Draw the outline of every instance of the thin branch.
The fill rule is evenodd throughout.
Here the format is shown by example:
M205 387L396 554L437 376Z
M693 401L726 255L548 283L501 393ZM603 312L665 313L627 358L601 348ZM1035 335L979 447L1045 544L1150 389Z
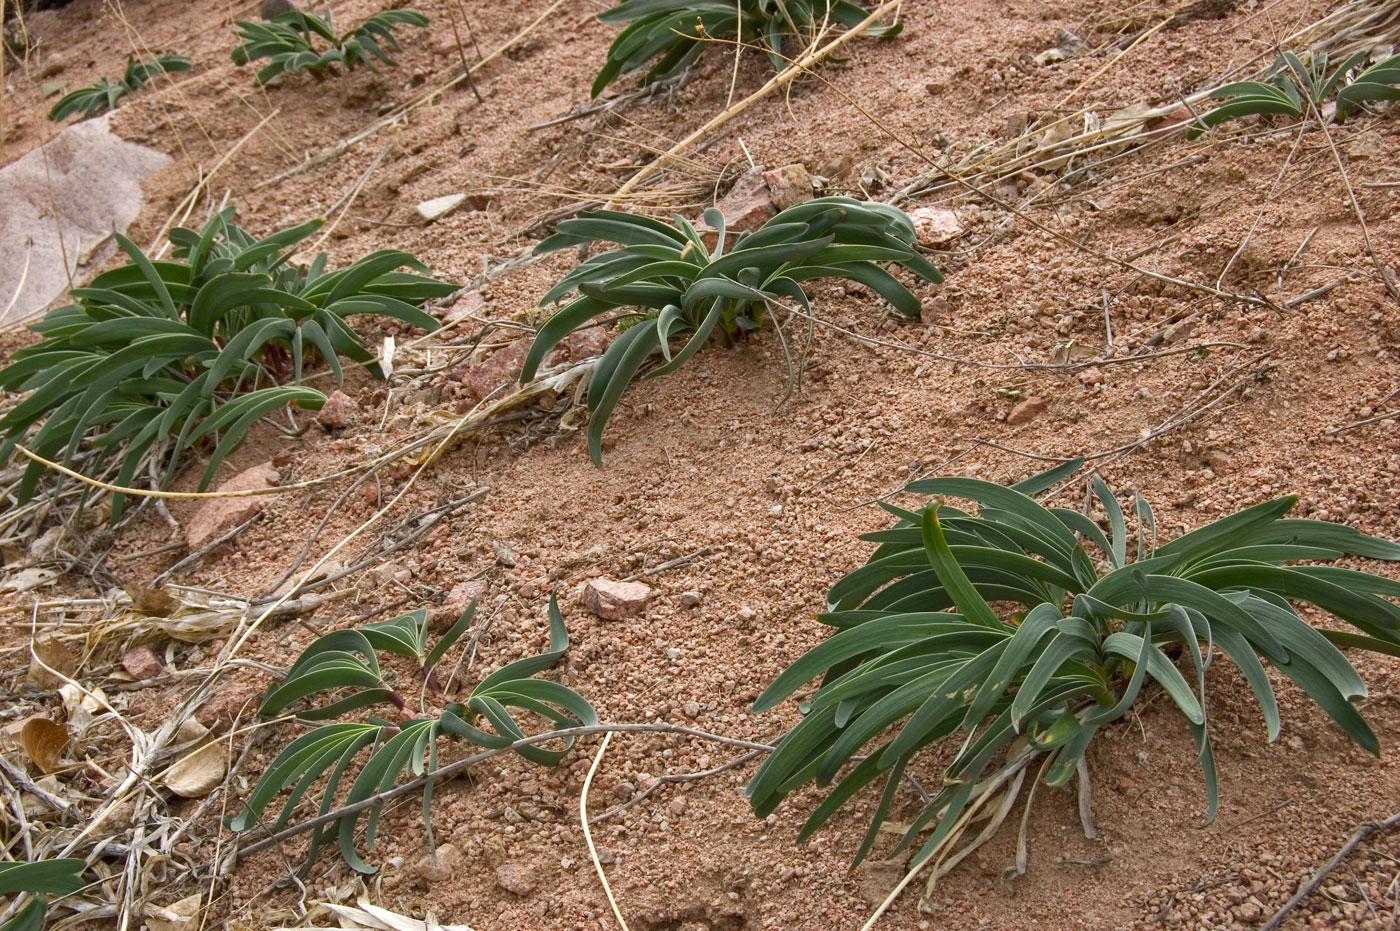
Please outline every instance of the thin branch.
M1286 902L1261 929L1261 931L1275 931L1290 913L1295 909L1318 888L1328 875L1334 871L1354 850L1373 835L1387 831L1400 824L1400 812L1382 821L1373 821L1361 825L1337 853L1309 880L1300 887L1293 897Z

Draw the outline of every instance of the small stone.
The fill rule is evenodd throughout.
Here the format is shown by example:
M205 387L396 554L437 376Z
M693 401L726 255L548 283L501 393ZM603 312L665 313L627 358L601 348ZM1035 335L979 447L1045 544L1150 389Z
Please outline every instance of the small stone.
M443 314L443 322L452 323L472 315L477 315L486 309L486 302L480 291L474 289L461 292L455 301Z
M163 664L149 645L141 645L126 651L121 658L121 664L126 672L135 679L140 680L151 678L162 672L164 668Z
M689 701L684 706L684 714L689 718L693 719L699 716L702 709L700 703L693 701Z
M1006 424L1015 425L1030 421L1044 410L1048 404L1048 400L1038 397L1029 397L1014 406L1006 418Z
M279 15L296 10L295 5L289 0L262 0L259 10L260 17L265 21L271 20Z
M529 895L535 888L534 870L517 863L508 863L496 869L496 883L502 889L513 894L521 896Z
M274 496L270 495L251 496L205 499L186 529L186 541L191 550L195 550L245 522L264 509ZM280 476L269 461L238 473L218 487L219 492L244 491L278 485Z
M461 375L461 382L470 394L479 399L505 394L511 391L521 372L532 341L528 338L521 338L498 350L483 362L466 369Z
M525 819L515 808L508 806L504 809L503 816L506 821L511 824L517 824L522 823Z
M55 53L47 56L45 61L39 72L40 78L48 78L58 74L65 70L68 64L67 60L61 53Z
M601 578L590 580L586 583L583 594L583 602L586 609L597 616L610 620L617 620L636 615L645 607L652 594L651 588L643 583L617 581Z
M1191 319L1185 319L1165 329L1162 334L1163 342L1170 344L1186 338L1190 335L1195 326L1195 321Z
M824 162L820 169L820 175L829 181L839 180L848 174L854 165L854 158L848 153Z
M1164 128L1182 124L1194 119L1194 115L1188 107L1181 105L1174 109L1164 117L1160 123L1154 125L1153 128Z
M458 848L449 843L438 847L435 854L425 855L413 864L412 870L420 879L429 884L447 881L460 874L465 866L465 858Z
M240 722L246 722L253 717L259 705L262 694L262 688L247 683L230 685L217 692L202 706L196 711L196 719L213 734L226 733Z
M755 230L776 214L777 210L761 168L754 167L737 180L726 195L715 204L725 217L727 230L751 231ZM710 231L710 239L715 233Z
M449 591L444 606L458 608L464 608L472 602L480 599L486 590L486 583L482 580L471 580L458 583Z
M612 789L614 796L623 801L629 800L635 793L635 787L629 782L623 780L614 785Z
M958 213L950 209L935 207L919 207L910 213L919 243L925 246L936 246L945 244L960 237L966 233L966 228Z
M1077 373L1076 377L1083 385L1091 387L1103 383L1103 371L1097 367L1090 367Z
M687 806L687 799L683 796L677 796L669 803L669 807L673 815L679 815L683 813Z
M801 163L794 163L766 172L762 175L774 206L780 211L812 199L814 188L813 178Z
M702 602L702 596L700 592L695 590L690 590L681 594L680 599L680 603L681 607L689 609L698 607Z
M343 428L352 424L358 419L359 409L354 399L339 390L335 390L329 396L316 417L317 422L328 429Z
M951 306L947 300L941 296L926 299L922 302L920 313L921 321L927 325L935 324L947 318L951 311Z
M467 195L461 192L441 196L419 203L416 208L418 214L426 221L432 222L446 215L466 201Z

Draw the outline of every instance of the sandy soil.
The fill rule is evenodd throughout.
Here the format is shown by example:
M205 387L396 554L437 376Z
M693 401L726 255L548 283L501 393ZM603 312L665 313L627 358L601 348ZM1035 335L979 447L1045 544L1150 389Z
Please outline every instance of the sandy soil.
M559 591L574 644L557 673L611 721L668 722L768 742L797 720L796 703L756 717L752 698L826 631L813 618L831 584L870 552L856 535L887 523L870 501L931 470L1010 480L1037 469L1021 452L1054 457L1133 448L1101 458L1109 482L1152 499L1166 537L1280 493L1297 492L1307 514L1400 538L1400 427L1394 418L1328 433L1400 405L1400 315L1377 279L1326 138L1257 128L1220 139L1173 137L1028 204L1028 217L1081 243L1077 248L966 194L912 201L960 208L970 231L936 256L949 281L922 289L924 320L904 322L862 288L817 287L819 315L860 337L817 328L802 392L784 405L783 351L771 330L735 348L704 351L676 375L634 386L610 423L604 469L589 464L580 431L540 417L477 434L423 471L395 510L396 517L432 506L474 484L491 489L416 548L341 584L349 594L311 622L329 628L397 603L436 605L460 581L481 578L496 618L480 645L480 672L544 647L546 591ZM406 37L398 70L352 75L344 102L335 83L296 78L262 91L228 60L232 18L254 15L250 4L80 0L29 20L42 45L22 71L8 70L0 163L15 159L51 135L40 85L56 78L73 87L119 71L131 48L190 55L197 70L119 107L114 129L175 156L172 167L146 184L149 203L131 237L150 242L199 176L248 136L210 183L196 220L227 196L248 228L263 233L330 210L371 172L324 246L341 262L381 247L404 248L463 284L534 244L519 233L583 195L609 194L637 166L726 106L733 62L716 49L694 81L614 115L530 130L580 104L611 35L589 0L566 0L538 30L476 75L482 103L464 86L319 165L276 181L306 156L368 127L384 109L443 83L461 62L444 0L414 3L443 27ZM1271 746L1241 678L1222 662L1211 671L1222 806L1211 825L1187 729L1160 695L1099 738L1090 756L1098 840L1084 838L1070 793L1042 789L1029 824L1030 871L1012 884L1002 878L1016 851L1010 827L937 886L922 913L912 890L879 923L888 929L1252 927L1274 912L1362 821L1392 815L1400 790L1398 660L1354 657L1373 693L1364 709L1385 750L1372 760L1288 683L1279 682L1284 734ZM1183 4L906 3L903 37L854 43L825 76L900 138L888 137L830 87L809 79L749 110L710 140L675 184L675 208L693 211L752 158L763 165L853 166L833 190L884 197L928 170L923 159L1004 140L1023 115L1051 113L1068 93L1103 114L1139 101L1168 104L1330 10L1325 2L1281 0L1156 33L1112 65L1110 45ZM742 794L754 764L664 788L594 827L613 890L632 929L858 928L901 875L899 864L846 869L875 800L862 797L806 846L794 836L819 796L806 791L765 822L754 820ZM615 927L580 833L577 796L597 743L587 742L555 771L501 758L437 789L434 865L415 803L385 814L372 886L385 907L486 929ZM456 373L474 346L466 327L434 344L436 373L382 385L351 379L361 422L344 434L259 435L231 459L227 474L279 455L284 482L323 475L406 441L467 403ZM173 580L231 594L254 595L276 581L344 485L279 495L262 521ZM299 905L351 890L353 874L328 853L300 891L279 881L304 844L244 861L220 886L209 919L252 930L294 922ZM1400 259L1400 134L1392 111L1332 128L1378 255L1390 267ZM1286 927L1392 928L1397 918L1400 836L1368 841ZM593 785L593 813L626 800L658 777L719 766L734 750L676 736L617 736ZM482 283L481 321L539 321L535 300L575 259L566 252ZM647 577L657 594L641 617L609 622L586 613L577 596L589 576L620 578L701 550L688 564ZM183 554L159 551L171 529L149 513L118 537L109 564L123 582L146 583ZM1326 295L1284 311L1218 300L1102 262L1091 251L1127 256L1164 275L1280 303L1342 278ZM548 5L467 3L482 50L505 43ZM285 666L314 635L293 623L262 630L244 655ZM371 515L376 501L356 492L309 545L317 558ZM151 730L179 696L175 690L121 693L127 719ZM1104 358L1097 378L1021 364L1049 362L1058 343ZM1026 60L1055 44L1061 28L1106 51L1040 67ZM222 842L213 805L176 855L203 863ZM458 190L482 196L430 226L415 218L418 201ZM249 782L293 735L287 730L251 752L242 773ZM1038 195L1053 176L1035 173L1003 185L999 197ZM740 89L759 87L769 66L749 55L736 72ZM1048 402L1029 422L1007 425L1009 409L1029 396ZM197 667L216 646L171 648L176 667ZM165 905L196 887L152 884L149 901ZM1210 409L1136 447L1170 418L1218 400ZM335 3L340 22L356 22L379 3ZM409 483L403 468L379 477L381 501ZM223 700L245 699L267 679L233 682ZM168 815L188 818L199 803L171 800ZM485 343L511 340L508 327L485 327ZM4 669L17 684L25 666L12 652ZM176 501L170 512L187 523L195 507ZM918 810L912 793L893 817Z

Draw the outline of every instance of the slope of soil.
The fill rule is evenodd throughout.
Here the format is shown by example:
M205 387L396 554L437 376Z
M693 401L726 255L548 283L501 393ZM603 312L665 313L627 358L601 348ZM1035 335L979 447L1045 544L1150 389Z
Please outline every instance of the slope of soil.
M924 319L903 321L865 289L817 286L814 329L801 391L785 403L784 349L774 332L700 354L678 374L634 386L610 422L604 469L588 463L576 410L563 420L535 416L472 435L414 476L400 466L351 496L316 530L344 483L285 493L236 541L175 574L175 582L248 597L271 587L303 545L318 559L405 487L390 521L484 485L490 493L388 563L336 584L346 594L307 623L331 629L380 609L438 604L457 583L480 578L493 619L466 679L544 647L546 591L559 592L574 643L557 676L593 701L603 721L668 722L770 743L798 719L796 703L754 716L750 703L775 675L826 634L814 618L830 585L869 555L857 534L888 524L872 500L929 471L1011 480L1042 468L1039 458L1094 454L1110 484L1153 501L1164 538L1278 494L1298 493L1301 513L1400 538L1400 420L1335 429L1400 407L1400 316L1374 271L1326 135L1255 124L1193 142L1180 133L1062 186L1051 172L1025 172L988 193L1023 204L1038 228L970 192L907 202L959 208L969 231L934 257L949 281L922 289ZM581 104L614 30L594 21L599 3L565 0L538 28L475 75L482 102L463 84L334 157L277 181L278 175L457 73L456 2L416 2L439 26L405 38L398 69L323 82L296 77L263 91L228 60L232 18L256 15L249 5L80 0L29 19L41 49L9 82L0 163L14 160L48 136L41 85L58 74L71 88L119 70L131 48L190 55L197 71L123 103L112 122L121 135L172 154L174 165L146 184L148 205L131 238L150 243L196 181L234 147L191 215L197 223L226 198L257 234L322 214L338 217L324 246L340 262L386 246L413 251L443 277L481 284L477 315L428 345L388 387L352 377L359 422L343 433L260 434L229 461L227 474L277 456L284 484L328 474L411 440L471 406L458 374L477 344L506 344L520 331L492 321L538 322L537 297L576 260L571 252L478 279L534 244L535 222L590 196L605 197L644 162L768 77L767 61L713 50L693 81L613 114L531 130ZM1089 757L1098 839L1084 838L1071 793L1041 788L1028 830L1029 872L1011 881L1020 807L1000 834L921 899L916 885L879 922L884 929L1252 927L1274 912L1362 821L1391 815L1400 792L1397 659L1354 656L1373 695L1363 708L1385 750L1373 760L1279 675L1284 735L1270 746L1243 679L1223 661L1210 670L1222 807L1211 825L1187 727L1161 694L1100 737ZM1115 61L1115 47L1182 4L906 3L900 39L851 43L844 60L745 111L668 178L674 208L693 214L744 167L802 162L844 193L890 196L941 158L959 157L1073 101L1104 115L1138 102L1170 104L1329 12L1326 2L1278 0L1160 30ZM862 796L805 846L794 837L821 795L807 790L766 821L755 821L742 794L753 763L661 789L593 826L614 894L634 930L858 928L903 872L898 864L846 869L875 801ZM577 797L598 744L586 741L555 771L500 757L437 789L433 820L440 856L431 860L416 801L389 808L379 828L373 900L396 911L489 929L615 927L580 832ZM327 852L301 888L281 881L305 844L249 858L218 883L205 926L257 929L293 924L314 901L354 898L354 874ZM1400 133L1392 110L1330 129L1382 263L1400 258ZM1286 927L1387 928L1395 923L1400 837L1368 841ZM679 736L616 736L592 786L593 814L628 800L659 777L716 768L739 751ZM207 863L229 841L216 822L293 734L279 730L248 755L229 799L215 799L174 848L178 862ZM172 530L152 509L117 537L108 563L121 582L147 584L183 554L161 550ZM645 578L657 592L642 616L610 622L585 613L577 597L588 577L622 578L686 555L692 559ZM549 5L467 4L474 37L486 53L512 38ZM267 624L241 655L285 667L313 637L308 626ZM123 692L114 700L131 724L152 731L181 695L173 689ZM1155 273L1276 304L1220 300L1101 260L1126 255ZM415 217L417 202L461 190L469 205L428 226ZM1102 51L1037 66L1063 28ZM269 677L241 672L217 699L243 711ZM218 647L157 644L178 669L206 665ZM201 888L187 877L166 887L148 879L144 900L162 906ZM5 667L16 688L27 666L16 634ZM337 20L355 23L379 4L335 3ZM106 643L88 671L101 678L122 643ZM171 799L165 817L191 818L201 803ZM88 747L110 773L126 749ZM1102 358L1086 373L1034 364ZM380 532L379 524L335 558L345 564ZM1045 401L1027 421L1007 414L1026 398ZM99 798L98 777L80 772L72 786ZM1285 309L1283 303L1341 279L1327 293ZM907 820L919 807L911 792L892 815ZM187 524L194 504L171 502L171 515ZM40 593L6 597L27 612ZM932 757L918 778L938 781Z

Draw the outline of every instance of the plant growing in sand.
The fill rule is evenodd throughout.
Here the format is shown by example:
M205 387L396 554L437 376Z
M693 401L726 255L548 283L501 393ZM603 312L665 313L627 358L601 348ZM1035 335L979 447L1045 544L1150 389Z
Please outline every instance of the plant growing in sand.
M1303 119L1314 106L1320 110L1325 99L1336 90L1336 118L1341 121L1354 113L1364 101L1400 100L1400 55L1390 57L1368 68L1348 83L1347 76L1366 61L1368 52L1357 52L1330 71L1327 53L1319 53L1305 62L1292 52L1283 52L1271 67L1264 80L1232 83L1211 92L1210 96L1225 102L1200 116L1188 133L1193 139L1208 128L1248 115L1281 114Z
M327 272L324 252L305 265L291 263L292 251L323 223L316 219L257 240L235 224L232 207L218 212L200 231L178 228L169 233L175 248L172 260L153 260L120 233L115 235L129 262L70 292L75 303L53 310L31 328L43 337L38 344L16 351L0 374L0 389L27 394L0 418L0 462L16 456L16 443L88 475L99 475L116 461L116 485L129 486L149 454L156 454L159 488L168 486L191 447L208 443L210 457L199 487L207 487L223 459L237 447L255 421L289 405L318 410L326 396L301 382L308 353L317 353L340 382L342 355L379 373L374 357L348 323L350 316L365 314L395 318L429 330L439 326L419 305L454 292L457 286L398 268L428 271L408 253L382 249L338 270ZM16 493L21 504L32 496L45 467L33 461ZM120 516L120 496L113 505L113 520Z
M238 37L243 41L230 54L238 67L263 58L270 59L258 72L257 83L264 84L277 75L305 70L316 73L339 65L343 75L360 64L376 72L375 59L391 67L398 67L384 47L397 51L400 47L392 31L399 25L426 27L429 18L418 12L406 9L390 9L372 15L356 28L338 36L329 20L314 14L294 10L277 15L269 22L236 21ZM318 52L316 39L321 40L330 47Z
M542 718L558 728L595 725L598 718L588 701L560 683L532 677L557 663L570 643L555 597L549 601L550 651L508 663L480 680L463 701L444 704L435 714L412 715L396 724L373 716L365 722L318 724L288 745L265 772L229 828L238 832L252 830L282 791L290 791L271 830L285 826L314 782L329 772L316 815L325 816L337 798L337 790L363 749L370 749L341 804L351 807L393 787L407 769L418 775L437 769L438 738L455 736L484 749L505 749L526 736L515 715L522 712ZM426 611L420 609L393 620L332 632L313 642L265 697L258 714L267 717L282 715L303 699L329 691L343 694L336 701L291 712L305 722L323 722L372 705L391 704L404 714L409 704L392 672L379 664L377 650L409 657L421 682L420 697L439 699L452 690L452 676L443 684L435 671L444 654L470 629L475 610L474 602L449 631L429 647ZM376 872L356 852L355 835L361 817L355 812L314 828L304 869L313 863L323 845L334 836L345 862L362 873ZM564 757L573 741L568 737L560 750L530 744L514 751L534 763L552 767ZM382 803L368 808L364 844L372 851ZM431 846L432 782L424 786L422 812Z
M29 900L1 927L0 931L40 931L47 913L47 894L66 895L80 890L84 885L81 875L87 865L84 859L46 859L33 862L12 862L0 863L0 894L29 894Z
M862 537L879 545L867 563L834 585L823 620L838 631L791 665L756 701L756 711L768 710L816 678L821 680L802 721L786 735L747 788L757 816L766 816L791 792L809 782L834 787L801 828L807 838L865 786L884 782L872 822L854 857L858 862L873 850L918 751L953 739L954 754L936 791L903 826L894 853L919 845L911 866L934 859L935 879L992 834L1013 805L1031 766L1052 787L1087 774L1084 755L1097 733L1130 712L1154 681L1187 720L1204 774L1209 816L1217 811L1217 785L1204 676L1217 651L1237 666L1256 697L1270 742L1280 733L1279 711L1265 661L1294 682L1368 752L1378 753L1378 741L1355 707L1367 689L1338 646L1400 654L1400 584L1374 574L1325 565L1346 555L1400 561L1400 546L1333 523L1284 518L1297 500L1291 496L1256 505L1158 546L1151 507L1134 499L1137 534L1130 556L1129 521L1117 496L1096 476L1092 486L1106 516L1107 532L1078 511L1043 507L1032 498L1083 464L1076 461L1008 488L968 477L914 481L907 491L974 501L975 513L935 501L917 512L885 505L899 519L893 528ZM1315 605L1361 631L1320 630L1301 619L1290 602ZM990 824L955 853L959 838L982 820Z
M123 77L114 83L104 76L96 84L73 91L62 97L49 112L48 119L58 121L74 113L82 112L84 118L90 118L116 106L120 99L141 89L150 77L160 73L189 71L191 67L190 59L180 56L159 56L156 60L138 63L130 56Z
M698 56L707 41L715 39L757 45L766 50L775 70L781 70L786 63L781 53L785 39L794 38L806 45L820 28L832 23L853 28L869 15L860 5L844 0L667 0L625 0L597 15L600 21L611 24L629 24L616 38L607 52L606 64L596 78L591 91L595 97L622 75L636 71L658 58L643 78L644 85L678 74ZM874 36L896 36L902 29L901 25L868 27L867 34Z
M1340 90L1337 97L1337 117L1342 120L1350 116L1364 101L1400 100L1400 55L1394 55L1368 68Z
M542 325L525 361L520 381L528 383L549 351L572 332L598 317L632 306L643 312L605 351L590 381L587 402L591 415L588 430L589 451L594 462L601 464L601 437L608 418L647 359L659 351L665 363L647 376L654 377L674 372L712 338L742 335L762 327L775 301L785 298L798 302L809 315L812 307L801 283L819 278L845 279L865 284L906 315L918 316L921 302L879 262L895 263L932 282L942 281L939 271L917 251L915 229L904 211L888 205L830 196L785 209L753 233L726 233L723 213L713 208L705 211L705 221L713 229L714 247L707 246L705 235L679 215L672 226L656 219L603 210L559 223L558 232L537 246L536 255L601 240L622 246L594 255L561 279L542 299L541 307L576 291L580 294ZM684 337L684 346L673 352L671 341Z

